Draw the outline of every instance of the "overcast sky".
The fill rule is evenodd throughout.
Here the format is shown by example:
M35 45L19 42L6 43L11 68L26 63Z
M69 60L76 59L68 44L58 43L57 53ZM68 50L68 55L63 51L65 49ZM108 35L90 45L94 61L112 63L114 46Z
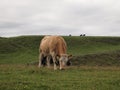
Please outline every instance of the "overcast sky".
M120 0L0 0L0 36L5 36L9 37L10 36L29 35L68 35L70 34L75 35L79 35L83 33L84 33L89 36L120 36Z

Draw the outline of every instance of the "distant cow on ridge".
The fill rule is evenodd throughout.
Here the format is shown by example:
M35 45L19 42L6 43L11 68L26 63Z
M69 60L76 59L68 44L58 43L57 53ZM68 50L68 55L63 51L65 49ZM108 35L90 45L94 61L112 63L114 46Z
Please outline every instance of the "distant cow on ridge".
M50 62L51 56L53 61L54 66L54 70L56 70L57 69L56 62L59 62L60 66L60 71L62 68L63 70L65 66L69 60L69 59L71 56L72 55L68 56L66 50L67 50L67 46L65 40L60 36L45 36L41 41L39 50L40 54L39 55L39 63L38 67L41 67L42 61L45 56L47 60L47 64L49 68L50 66Z

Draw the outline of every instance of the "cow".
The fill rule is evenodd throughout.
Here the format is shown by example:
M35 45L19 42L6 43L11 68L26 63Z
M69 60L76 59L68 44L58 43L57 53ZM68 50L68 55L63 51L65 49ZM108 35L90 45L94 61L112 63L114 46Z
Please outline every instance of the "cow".
M64 39L62 38L64 37L58 36L45 36L41 41L39 49L40 54L39 55L39 63L38 67L42 67L42 61L45 56L47 61L47 66L50 67L50 62L51 58L52 58L54 66L54 70L57 70L57 64L56 66L57 62L59 62L60 68L60 70L63 70L67 63L68 61L69 63L69 59L73 56L72 55L68 55L67 52L67 45Z

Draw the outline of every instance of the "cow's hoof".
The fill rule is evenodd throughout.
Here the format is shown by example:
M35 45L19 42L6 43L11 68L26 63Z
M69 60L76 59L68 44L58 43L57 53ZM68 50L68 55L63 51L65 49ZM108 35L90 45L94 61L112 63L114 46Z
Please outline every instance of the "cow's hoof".
M63 68L59 69L62 70L66 70Z
M43 65L38 65L38 68L41 68L42 66Z

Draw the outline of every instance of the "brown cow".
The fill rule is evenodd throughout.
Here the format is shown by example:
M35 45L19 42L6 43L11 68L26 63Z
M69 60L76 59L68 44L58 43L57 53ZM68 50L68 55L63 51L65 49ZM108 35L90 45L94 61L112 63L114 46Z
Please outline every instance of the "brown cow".
M50 62L51 56L54 64L54 70L58 69L57 68L56 65L57 59L59 62L60 66L60 70L63 69L64 69L64 67L69 60L69 56L70 58L71 56L72 55L68 56L66 52L67 46L65 40L60 36L45 36L41 41L39 50L40 52L39 59L39 63L38 67L41 67L42 61L45 56L47 59L47 64L49 68L50 66Z

